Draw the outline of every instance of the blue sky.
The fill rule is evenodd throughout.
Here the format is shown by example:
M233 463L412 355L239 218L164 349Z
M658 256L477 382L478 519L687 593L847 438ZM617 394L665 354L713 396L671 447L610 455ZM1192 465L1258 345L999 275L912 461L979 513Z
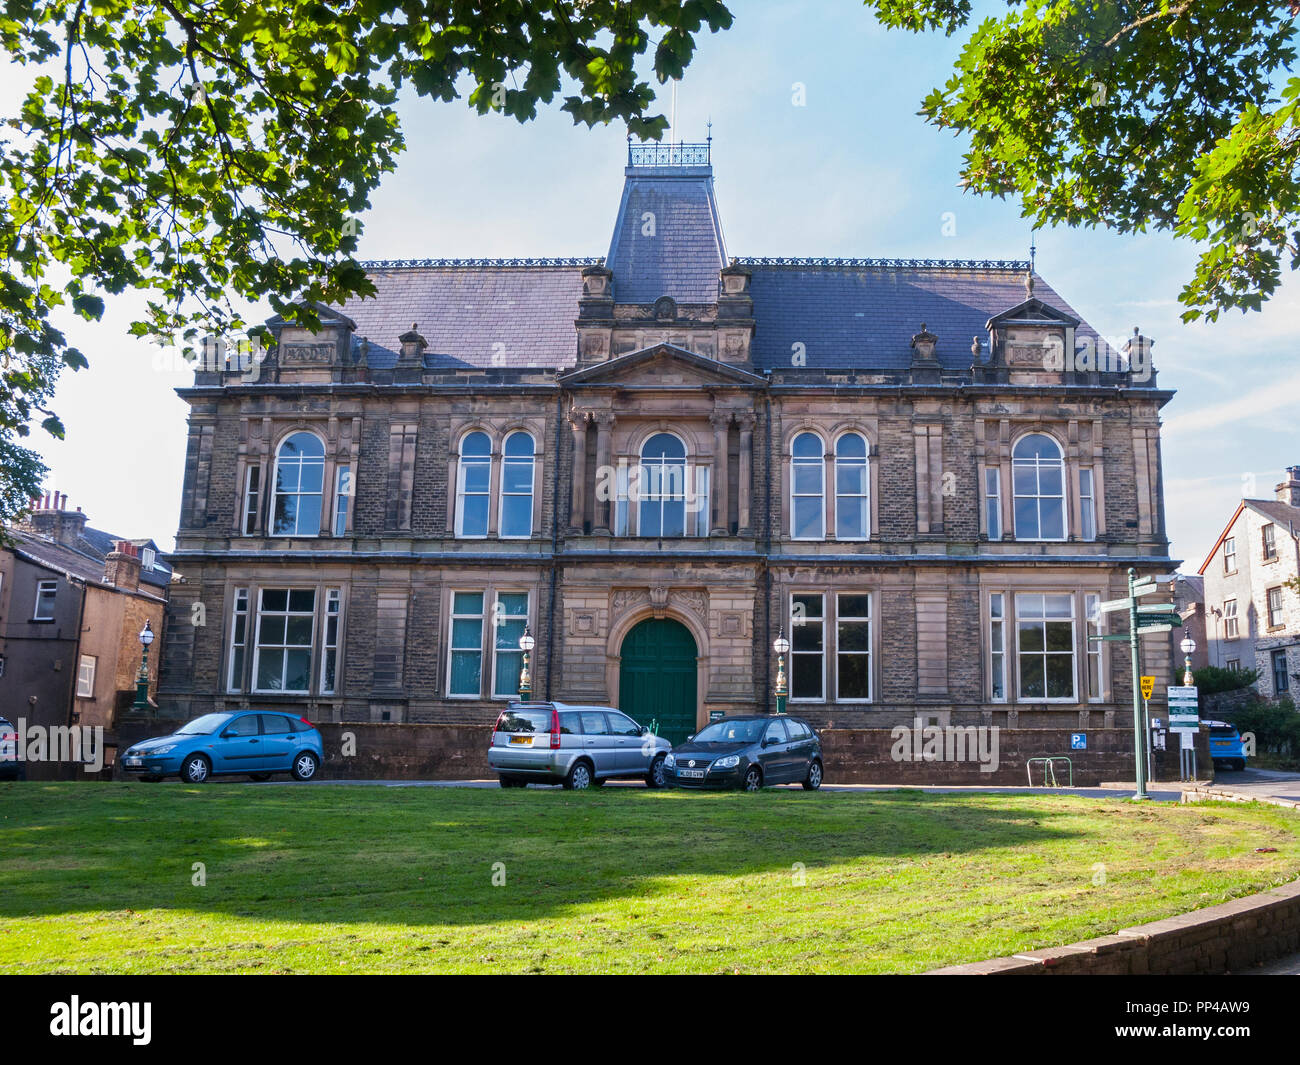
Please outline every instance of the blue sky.
M712 119L716 187L729 254L736 255L910 256L944 258L1026 258L1031 234L1015 203L966 196L956 185L963 141L927 125L915 114L924 95L948 77L961 40L884 30L855 0L800 5L739 1L732 30L704 38L678 90L677 139L702 140ZM1286 464L1300 463L1296 426L1300 380L1300 287L1291 277L1262 314L1231 313L1217 324L1181 325L1177 297L1194 264L1194 249L1160 234L1123 238L1107 232L1060 229L1038 233L1038 270L1103 336L1127 336L1135 325L1152 338L1160 386L1179 391L1164 411L1164 477L1172 552L1194 570L1243 493L1269 497ZM436 103L410 98L400 108L408 149L364 216L363 258L605 254L621 189L626 131L577 127L556 106L526 126L497 116L479 117L461 103ZM92 327L72 318L58 323L90 357L91 369L64 376L54 406L69 428L64 443L35 434L36 445L53 470L49 484L86 510L94 526L170 545L177 525L186 442L185 405L171 392L190 378L125 331L139 303L111 300L104 321ZM0 102L10 115L30 73L10 68L0 73ZM944 236L945 215L951 212L956 232ZM796 84L803 86L804 105L796 106Z

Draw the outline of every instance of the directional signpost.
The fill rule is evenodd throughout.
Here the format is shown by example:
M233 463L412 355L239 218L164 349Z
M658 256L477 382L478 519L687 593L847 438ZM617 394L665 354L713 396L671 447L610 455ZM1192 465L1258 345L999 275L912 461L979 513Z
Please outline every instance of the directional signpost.
M1193 686L1168 686L1167 693L1169 704L1169 715L1170 731L1180 733L1180 775L1183 780L1196 780L1197 765L1194 738L1199 729L1198 689Z

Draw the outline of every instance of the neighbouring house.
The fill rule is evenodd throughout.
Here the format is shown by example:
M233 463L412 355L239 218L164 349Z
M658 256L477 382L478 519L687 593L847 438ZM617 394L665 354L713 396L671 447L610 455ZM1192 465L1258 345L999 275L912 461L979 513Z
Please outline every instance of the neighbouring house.
M1260 675L1255 688L1265 696L1295 695L1300 679L1300 596L1295 583L1300 573L1300 465L1286 469L1285 479L1276 486L1274 499L1242 499L1198 571L1203 578L1210 665L1228 668L1257 669Z
M68 510L66 495L54 493L33 502L28 512L4 531L0 549L0 716L43 726L76 724L114 728L120 714L134 701L141 659L140 632L148 620L156 638L150 653L150 692L155 691L167 600L173 572L152 540L130 540L89 527L82 509Z
M1204 595L1204 578L1198 575L1178 573L1174 575L1172 591L1175 610L1183 620L1183 626L1172 631L1170 635L1172 656L1175 668L1175 683L1182 684L1185 656L1181 649L1181 642L1189 636L1194 640L1196 647L1191 656L1191 664L1193 671L1210 664L1207 634Z

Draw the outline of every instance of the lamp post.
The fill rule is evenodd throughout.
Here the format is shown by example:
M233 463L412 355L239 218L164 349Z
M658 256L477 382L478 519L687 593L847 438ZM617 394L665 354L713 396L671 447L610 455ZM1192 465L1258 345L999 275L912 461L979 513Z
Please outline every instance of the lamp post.
M155 635L152 630L150 621L146 620L144 627L138 635L138 639L142 646L142 664L138 675L136 697L132 707L133 711L148 713L150 709L148 701L148 656L149 648L154 639Z
M784 637L783 628L772 646L778 657L778 661L775 692L777 704L777 715L785 715L788 690L785 669L785 656L790 647L789 641Z
M1189 636L1183 639L1180 644L1180 649L1183 653L1185 657L1184 667L1183 686L1194 686L1194 678L1192 668L1191 656L1194 652L1196 648L1196 642Z
M531 683L529 671L529 656L535 645L535 640L530 631L529 627L526 626L525 630L519 641L519 646L523 652L522 665L519 681L519 694L521 701L528 701L531 695Z

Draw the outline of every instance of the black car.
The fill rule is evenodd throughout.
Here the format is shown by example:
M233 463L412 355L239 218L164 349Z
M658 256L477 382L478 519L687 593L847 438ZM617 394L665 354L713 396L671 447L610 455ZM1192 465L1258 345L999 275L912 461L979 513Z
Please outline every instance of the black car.
M752 792L771 784L799 783L808 790L820 788L823 775L822 753L816 732L808 722L781 714L777 716L735 716L714 722L683 744L674 748L665 760L665 780L672 786L687 788L743 788Z

